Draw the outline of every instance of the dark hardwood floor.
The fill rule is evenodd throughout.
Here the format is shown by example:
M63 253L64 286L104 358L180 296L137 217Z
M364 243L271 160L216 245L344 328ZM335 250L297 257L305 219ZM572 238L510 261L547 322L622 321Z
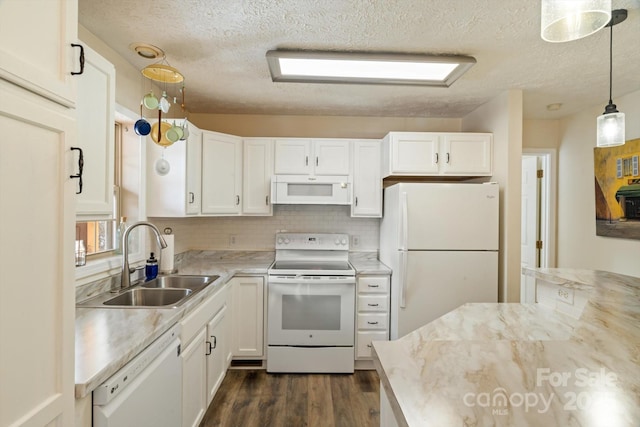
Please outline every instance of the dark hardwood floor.
M379 426L379 379L375 371L357 371L353 374L269 374L264 370L229 370L199 427L227 426L250 427L297 427L306 426L339 427Z

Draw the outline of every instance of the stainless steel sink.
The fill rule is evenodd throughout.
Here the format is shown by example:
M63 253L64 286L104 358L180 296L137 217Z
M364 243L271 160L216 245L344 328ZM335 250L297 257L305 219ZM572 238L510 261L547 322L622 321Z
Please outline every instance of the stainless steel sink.
M78 304L78 307L126 308L174 308L179 306L219 278L217 275L206 276L188 275L173 275L169 276L160 276L150 281L137 284L115 296L111 293L101 295Z
M192 293L192 289L154 289L136 288L124 292L104 302L103 305L132 306L150 306L154 307L172 305L178 302Z
M166 288L189 289L193 290L205 288L207 284L212 282L219 278L219 276L189 276L185 275L181 276L174 275L172 276L159 276L152 280L141 284L141 287L146 288Z

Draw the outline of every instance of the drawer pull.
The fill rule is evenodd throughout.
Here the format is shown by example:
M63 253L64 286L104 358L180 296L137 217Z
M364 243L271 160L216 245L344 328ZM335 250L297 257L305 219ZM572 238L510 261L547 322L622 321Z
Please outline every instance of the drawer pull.
M374 322L368 321L367 321L368 324L372 325L376 325L380 322L376 321Z
M372 345L371 344L367 344L368 349L369 348L372 348Z
M373 307L377 307L380 305L377 303L368 303L368 306Z
M380 285L376 285L368 284L367 286L371 288L378 288L379 286Z

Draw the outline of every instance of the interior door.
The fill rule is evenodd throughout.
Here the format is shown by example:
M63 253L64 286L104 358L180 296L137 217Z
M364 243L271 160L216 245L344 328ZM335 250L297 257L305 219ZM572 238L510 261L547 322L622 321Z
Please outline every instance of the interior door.
M533 156L523 156L522 163L522 204L521 213L522 217L521 224L521 267L539 267L539 252L536 245L539 235L539 190L537 174L537 157ZM531 289L527 292L526 280L525 276L521 274L521 294L526 301L533 301L536 296L527 294L535 291Z

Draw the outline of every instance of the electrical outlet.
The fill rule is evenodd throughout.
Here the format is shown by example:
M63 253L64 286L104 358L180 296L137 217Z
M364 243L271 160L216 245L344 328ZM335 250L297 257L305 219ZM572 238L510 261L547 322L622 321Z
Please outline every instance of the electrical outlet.
M229 235L229 246L235 246L236 244L236 237L238 236L231 234L233 235Z
M360 237L357 235L353 235L352 238L352 246L355 247L359 246L360 242Z
M573 305L574 295L574 290L572 289L562 288L558 288L556 294L556 298L557 300L570 305Z

